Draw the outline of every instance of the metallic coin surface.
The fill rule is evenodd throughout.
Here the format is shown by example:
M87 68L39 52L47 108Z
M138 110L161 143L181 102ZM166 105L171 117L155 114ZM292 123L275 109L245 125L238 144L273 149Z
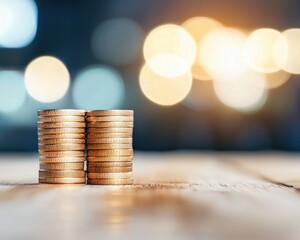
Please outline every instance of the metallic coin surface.
M84 157L84 151L47 151L39 150L40 156L45 157L55 158L66 157L72 157L70 158L77 157Z
M46 145L51 144L49 145L54 144L85 144L85 140L84 138L82 139L75 139L77 138L73 139L72 138L70 139L59 138L57 139L40 139L38 140L39 144L43 144Z
M97 144L87 144L87 148L88 150L92 149L96 150L105 149L130 149L132 148L132 144L121 144L105 143L101 143Z
M132 138L132 134L131 132L129 133L88 133L87 136L88 141L89 139L93 140L103 138L105 139L110 138Z
M86 175L85 171L81 170L50 170L44 171L46 170L40 170L39 173L39 177L42 178L52 177L57 178L84 178Z
M85 116L86 112L87 111L82 110L70 109L50 109L46 110L39 110L38 112L38 116L70 116Z
M51 128L49 129L56 128L85 128L86 124L83 122L63 122L47 123L49 122L45 123L38 122L38 128L41 129L46 129Z
M108 155L110 156L97 156L99 157L88 156L87 159L88 162L128 162L133 160L133 155L125 156L112 156Z
M81 150L85 150L85 144L63 144L47 145L39 144L39 150L46 151L64 151Z
M94 185L132 185L134 181L133 180L133 179L128 178L130 179L89 179L87 180L87 184Z
M86 178L52 178L49 177L45 178L39 178L39 183L50 184L85 184L86 182Z
M95 179L93 178L100 179L124 179L131 178L132 176L132 172L124 172L126 173L120 172L115 172L111 173L87 173L87 177L91 179Z
M103 156L132 156L133 154L133 149L111 149L107 150L88 150L88 156L92 157Z
M96 168L94 169L105 167L132 167L132 161L124 162L117 162L113 161L111 162L89 162L87 163L87 167L88 169L92 169Z
M38 122L45 122L43 123L50 122L85 122L85 117L83 116L49 116L43 117L45 116L39 116L38 118Z
M41 156L39 157L39 161L42 163L82 163L86 160L85 159L84 155L82 154L83 156L79 157L73 156L75 157L47 157Z
M38 135L42 135L55 134L85 134L85 128L73 128L67 127L69 128L56 128L50 129L38 128Z
M40 165L40 169L43 170L82 170L83 172L84 168L84 162L74 163L75 162L65 163L45 163L41 162Z
M81 139L79 140L85 139L85 133L74 133L76 134L69 133L65 133L59 134L61 133L58 133L54 134L41 134L43 135L39 134L38 137L39 142L40 140L53 139Z
M128 172L132 172L132 167L105 167L95 168L89 167L87 170L88 174L93 173L117 173Z
M88 144L98 144L100 143L105 144L109 143L114 144L131 144L132 142L132 138L91 138L86 140Z
M132 123L134 122L88 122L87 125L87 127L102 128L113 128L111 127L120 128L132 128L134 124Z
M109 116L132 116L133 114L133 110L97 110L93 111L88 111L86 114L86 116L90 117L94 117Z
M97 134L95 133L99 134L97 133L106 134L111 134L118 133L129 134L131 135L133 131L133 129L131 128L100 128L97 127L93 128L87 128L86 131L89 135L89 133Z
M106 116L102 117L87 117L87 122L133 122L134 119L133 116Z

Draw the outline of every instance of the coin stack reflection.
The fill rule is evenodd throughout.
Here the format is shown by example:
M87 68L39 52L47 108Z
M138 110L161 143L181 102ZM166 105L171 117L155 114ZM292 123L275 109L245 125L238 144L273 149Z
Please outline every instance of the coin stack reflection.
M85 154L85 111L81 110L43 110L38 112L38 140L40 160L39 183L55 184L78 184L86 182L86 175L84 170Z
M128 185L133 183L132 172L133 151L132 146L133 116L133 111L129 110L99 110L97 111L87 112L87 145L86 143L87 151L87 176L88 178L87 183L97 185Z

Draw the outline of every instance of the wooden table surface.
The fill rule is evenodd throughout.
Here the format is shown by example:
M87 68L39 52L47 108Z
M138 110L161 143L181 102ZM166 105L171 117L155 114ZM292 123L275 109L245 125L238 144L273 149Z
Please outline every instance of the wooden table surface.
M36 154L0 155L0 239L29 239L73 239L198 239L265 239L300 239L300 195L297 189L300 188L300 160L298 155L277 152L267 153L223 153L179 152L164 153L135 153L134 172L135 185L128 187L93 186L87 185L37 185L38 173L38 158Z

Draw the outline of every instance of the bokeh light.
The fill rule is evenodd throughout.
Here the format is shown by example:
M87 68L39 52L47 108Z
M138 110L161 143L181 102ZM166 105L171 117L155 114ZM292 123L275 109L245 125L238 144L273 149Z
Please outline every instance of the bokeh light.
M248 68L242 59L242 47L247 36L242 32L238 30L230 28L219 28L211 31L207 33L200 44L199 54L199 58L201 62L204 66L207 71L212 76L214 80L223 81L232 81L239 78L244 75Z
M134 61L139 55L141 51L142 47L144 34L142 29L139 24L134 21L130 19L122 18L117 18L106 21L100 24L95 30L92 36L91 43L93 52L96 57L100 60L110 64L117 65L122 65L130 63Z
M211 18L205 17L196 17L189 19L182 24L182 27L186 29L194 39L195 42L198 48L202 40L207 33L212 30L218 28L222 27L221 23ZM201 60L199 59L199 55L197 54L195 61L193 65L192 70L193 78L199 80L210 80L211 76L207 73L201 64Z
M36 34L37 28L37 8L36 3L32 0L0 0L0 47L11 48L17 48L24 47L31 43L34 38Z
M79 72L75 79L72 90L72 95L74 103L77 107L88 110L101 109L110 109L120 107L125 96L125 88L123 80L121 75L117 71L112 68L106 66L100 65L95 65L86 68Z
M165 24L167 25L162 25L152 30L147 37L144 43L143 54L144 52L144 57L148 65L155 73L165 77L174 77L179 76L183 74L188 71L193 64L195 60L196 56L196 44L190 34L183 28L179 26L171 24Z
M271 73L265 74L266 82L266 88L272 89L273 88L277 88L283 85L288 81L291 76L291 74L287 72L281 70L273 73Z
M290 73L295 74L300 74L300 43L299 45L300 39L300 30L299 28L295 28L293 29L289 29L283 32L280 38L277 40L274 51L276 63L284 70Z
M0 112L12 112L17 110L21 107L25 100L26 96L26 92L24 82L24 76L22 72L13 70L0 70Z
M155 73L146 63L142 69L140 75L139 82L140 80L140 86L144 94L148 99L157 104L167 106L176 104L183 100L187 95L191 89L192 85L192 75L190 71L187 72L182 75L176 77L170 78L164 77Z
M58 59L54 57L48 56L43 56L35 59L28 65L25 71L25 81L27 92L35 99L41 102L52 102L56 101L61 98L65 95L69 87L70 82L70 78L69 73L65 65Z
M265 75L252 71L248 71L247 74L238 80L230 82L222 82L214 81L214 88L217 96L220 100L224 104L242 112L251 112L255 111L259 109L263 106L267 99L267 90L263 87L265 80Z
M266 28L256 30L250 34L245 43L243 55L245 60L253 70L260 72L267 73L271 73L280 70L280 68L276 62L274 56L274 50L275 44L281 35L277 30Z

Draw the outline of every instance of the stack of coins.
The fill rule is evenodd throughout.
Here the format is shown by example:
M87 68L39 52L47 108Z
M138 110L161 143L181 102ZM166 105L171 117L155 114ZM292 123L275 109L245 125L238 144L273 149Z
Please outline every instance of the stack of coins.
M43 110L38 112L38 140L40 159L39 183L56 184L68 184L70 183L77 184L86 182L86 175L84 170L85 156L85 111L81 110Z
M129 110L99 110L97 111L87 112L87 145L86 143L87 151L87 176L88 178L87 183L97 185L128 185L133 183L132 172L133 151L132 146L133 116L133 111Z

